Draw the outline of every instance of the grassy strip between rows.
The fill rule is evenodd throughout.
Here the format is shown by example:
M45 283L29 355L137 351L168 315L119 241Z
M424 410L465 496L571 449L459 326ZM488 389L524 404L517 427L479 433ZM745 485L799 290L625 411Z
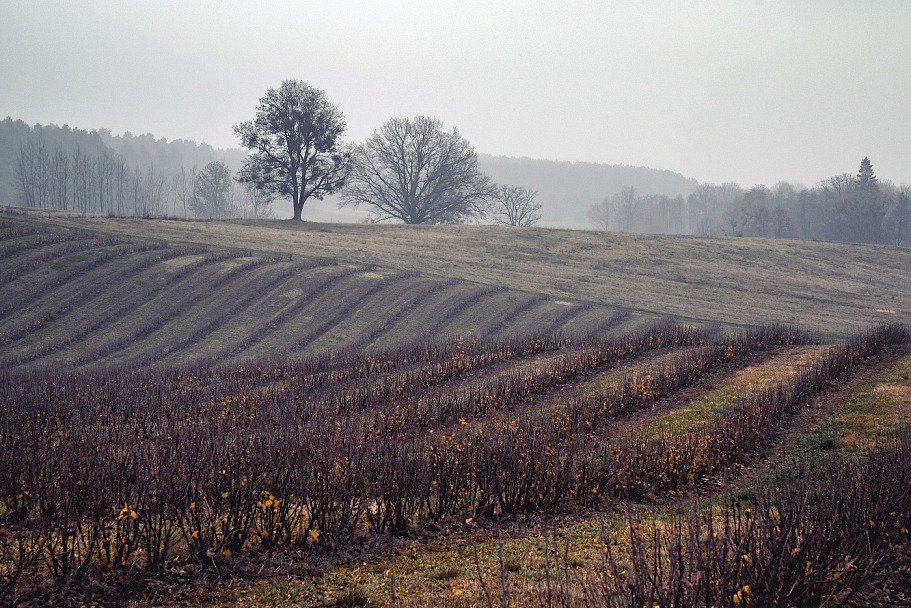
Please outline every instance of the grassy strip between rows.
M840 450L850 452L867 450L875 444L877 437L895 432L900 428L911 425L911 356L904 356L887 368L855 389L833 413L818 424L804 441L802 447L808 449Z

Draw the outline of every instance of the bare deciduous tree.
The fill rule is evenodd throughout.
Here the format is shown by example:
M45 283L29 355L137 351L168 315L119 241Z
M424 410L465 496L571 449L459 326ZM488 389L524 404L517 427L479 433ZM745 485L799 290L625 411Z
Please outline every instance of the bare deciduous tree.
M273 210L271 206L272 200L268 192L256 189L250 184L242 184L235 182L236 188L238 191L235 198L240 201L243 211L245 217L256 219L268 219L274 216Z
M69 158L63 150L58 148L55 152L53 159L52 175L51 176L53 195L53 207L66 210L69 206L68 192L69 180L69 171L70 167Z
M377 220L397 219L409 224L460 222L469 217L483 215L484 205L495 193L495 188L488 177L479 171L477 155L469 143L455 130L445 131L441 122L430 117L419 116L413 119L398 118L388 121L357 149L351 180L343 193L342 205L371 207Z
M889 218L888 225L892 244L898 246L911 246L911 234L909 234L909 228L911 228L911 193L907 190L898 191L896 205L892 211Z
M497 188L496 196L492 200L490 209L494 222L505 225L514 226L533 226L540 220L541 216L540 212L542 205L536 201L537 191L522 187L502 185Z
M195 166L188 170L188 169L182 165L180 171L173 176L173 188L175 195L175 213L177 204L182 205L182 215L189 216L193 201L197 171Z
M605 197L601 202L590 205L587 214L589 222L595 226L599 230L605 231L609 230L610 226L611 210L610 197Z
M194 195L192 201L192 207L195 214L200 217L219 218L228 217L233 211L231 192L232 182L232 175L230 169L223 163L216 160L206 165L197 175L194 184Z
M848 173L844 173L827 178L817 186L828 194L834 196L846 194L852 191L855 185L855 177Z
M53 191L50 177L52 160L46 144L42 138L38 138L37 142L30 140L21 146L17 167L17 181L24 204L28 207L46 208L52 205Z
M619 230L631 233L636 216L637 208L637 198L635 190L632 186L626 186L618 193L612 197L613 204Z

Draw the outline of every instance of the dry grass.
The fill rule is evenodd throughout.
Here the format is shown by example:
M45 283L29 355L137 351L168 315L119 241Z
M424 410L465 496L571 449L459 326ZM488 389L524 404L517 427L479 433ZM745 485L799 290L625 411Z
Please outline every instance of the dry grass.
M797 323L839 334L878 321L906 321L911 319L911 289L905 270L911 266L911 251L884 247L767 239L674 237L544 229L511 230L507 228L482 226L417 226L296 223L285 221L199 222L57 216L48 219L61 225L224 246L337 257L348 262L358 262L543 294L562 300L584 301L695 320L708 320L743 325L772 320Z
M617 333L631 328L611 321L624 315L609 307L560 301L536 293L405 269L403 265L368 265L363 244L347 241L346 256L325 256L326 249L282 240L290 233L282 222L256 227L223 223L222 229L245 231L246 237L233 241L229 233L206 234L212 223L78 217L74 215L37 213L7 220L33 230L33 234L0 242L11 252L0 308L0 368L52 365L88 367L109 364L146 365L207 360L235 360L284 352L304 354L346 348L391 349L418 339L451 335L536 334L549 331ZM96 247L85 234L118 234L114 246ZM157 244L154 251L115 255L128 243ZM654 315L628 315L628 320L654 321Z

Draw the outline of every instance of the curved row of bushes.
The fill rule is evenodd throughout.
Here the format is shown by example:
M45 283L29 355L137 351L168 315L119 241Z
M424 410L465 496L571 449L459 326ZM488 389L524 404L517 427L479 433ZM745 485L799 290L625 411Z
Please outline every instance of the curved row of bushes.
M138 566L161 571L175 553L207 564L242 552L311 543L345 544L357 535L394 531L440 519L497 516L556 507L568 501L633 498L679 488L754 452L784 426L796 406L889 345L909 341L907 327L879 327L832 351L815 366L748 404L727 409L708 425L689 435L664 434L632 438L615 435L613 422L760 348L805 341L805 336L787 328L765 328L684 350L677 359L595 395L580 396L561 404L540 406L535 400L549 391L635 349L676 345L687 333L665 327L602 346L600 358L574 352L575 369L559 357L552 368L519 380L490 373L486 394L494 396L490 408L470 411L414 410L438 420L415 430L418 419L387 433L384 415L399 410L399 402L383 389L374 405L365 401L319 414L319 400L307 399L312 392L334 399L368 385L371 372L377 384L410 377L416 402L454 407L404 355L388 355L403 368L363 356L348 355L351 368L334 378L347 388L337 392L332 381L332 356L298 363L294 374L275 368L145 372L111 375L6 376L0 386L0 574L8 584L20 575L47 575L61 583L99 570ZM414 350L433 362L426 367L437 379L459 377L465 370L451 347L445 358L439 349ZM542 340L510 345L516 352L532 352L556 343ZM471 346L476 370L499 359ZM296 389L284 392L268 390L277 377ZM466 408L478 395L464 390Z
M740 608L778 606L810 608L838 606L905 606L909 599L908 567L911 563L911 428L905 427L879 439L870 452L851 458L832 452L823 455L803 453L786 468L764 478L750 491L726 491L714 505L694 504L661 519L634 514L626 516L626 530L617 537L602 538L602 561L581 572L572 565L557 545L545 544L546 569L536 604L546 608L581 605L615 608L651 606ZM504 576L498 597L485 587L486 606L513 606L514 590Z

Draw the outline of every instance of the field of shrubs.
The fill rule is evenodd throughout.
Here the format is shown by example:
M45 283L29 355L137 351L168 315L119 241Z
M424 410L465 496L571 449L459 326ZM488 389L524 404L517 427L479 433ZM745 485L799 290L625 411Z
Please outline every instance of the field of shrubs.
M244 363L94 369L90 371L12 370L0 375L0 603L80 602L104 594L112 604L140 597L152 582L206 578L278 555L301 561L343 559L383 539L428 533L456 525L506 526L523 518L562 513L626 512L624 505L691 506L659 520L632 510L624 542L605 537L603 561L579 575L552 546L535 595L541 605L651 606L840 605L895 588L911 525L911 435L903 428L877 438L874 449L820 460L805 455L724 493L716 483L769 454L817 397L858 375L873 362L907 355L911 331L904 325L879 326L836 344L820 344L798 328L773 325L732 333L709 332L677 324L660 324L618 337L547 332L534 336L416 342L385 351L260 357ZM486 582L480 567L467 605L511 605L506 570ZM381 597L358 590L324 596L315 605L412 604L397 596L393 586ZM695 403L728 380L752 373L750 384L707 406ZM691 500L716 495L708 506ZM777 370L760 381L756 370ZM439 605L461 605L449 597Z

